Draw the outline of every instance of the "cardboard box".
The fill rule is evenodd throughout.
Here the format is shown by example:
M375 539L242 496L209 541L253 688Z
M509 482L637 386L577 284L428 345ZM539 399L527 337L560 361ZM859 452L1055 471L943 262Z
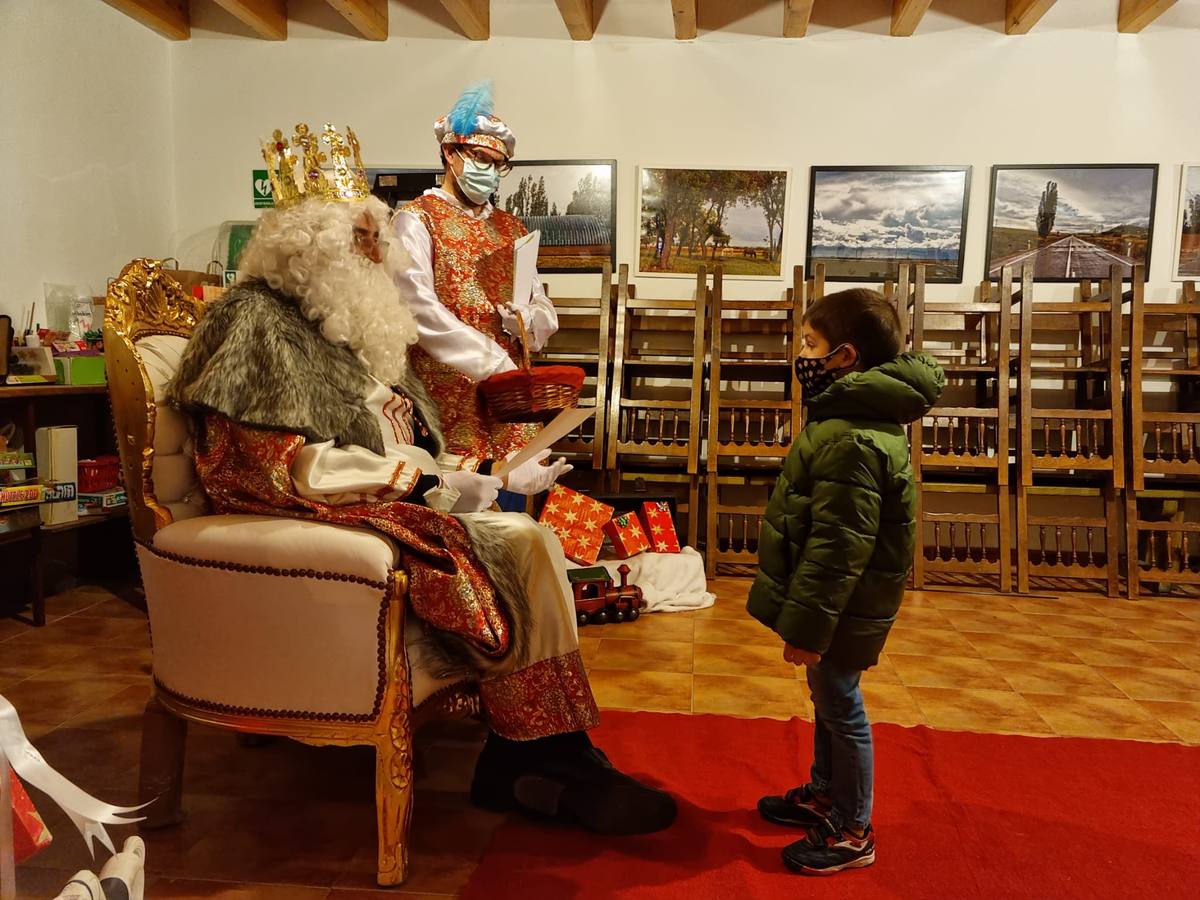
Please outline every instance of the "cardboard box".
M596 563L603 541L603 527L612 517L614 508L561 485L555 485L550 491L539 521L554 530L561 542L566 556L573 561L585 565Z
M43 488L42 484L26 484L0 487L0 507L8 507L21 506L40 503L43 495Z
M54 362L56 373L59 383L73 385L101 385L106 384L106 374L104 357L95 355L70 355L54 357Z
M23 785L11 768L6 775L10 778L12 810L0 810L0 814L11 815L14 827L13 837L14 843L13 850L16 864L21 864L48 846L52 841L52 835L33 804Z
M644 531L636 514L629 512L617 516L604 526L604 532L609 538L618 557L622 559L627 559L637 554L650 549L651 545Z
M80 513L91 512L103 512L108 510L122 507L127 504L127 496L124 488L119 487L100 492L79 493L77 499Z
M641 514L654 552L663 553L680 553L681 549L668 503L660 501L647 501L642 504Z
M71 499L74 499L74 488L78 473L77 430L75 426L51 426L37 429L35 438L38 475L42 482L48 484L71 484ZM49 502L41 507L43 525L58 525L76 521L78 517L77 504L73 502Z
M15 359L6 378L6 384L16 384L56 383L57 375L53 356L50 347L14 347L10 349Z

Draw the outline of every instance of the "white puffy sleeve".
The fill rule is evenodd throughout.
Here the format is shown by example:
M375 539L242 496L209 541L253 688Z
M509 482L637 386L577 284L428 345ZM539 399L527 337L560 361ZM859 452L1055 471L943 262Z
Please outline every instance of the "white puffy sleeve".
M407 252L410 261L396 273L397 284L403 300L409 304L418 325L419 345L437 361L461 371L477 383L496 373L517 369L502 346L483 333L459 319L438 299L434 284L431 238L420 218L411 212L401 211L393 218L393 228L397 239ZM552 305L549 313L554 316L554 330L558 328Z
M422 498L409 496L420 486L435 487L440 483L441 466L428 452L417 446L388 447L385 456L355 445L337 447L330 441L306 444L295 457L290 473L297 492L308 499L333 505L410 499L420 504Z

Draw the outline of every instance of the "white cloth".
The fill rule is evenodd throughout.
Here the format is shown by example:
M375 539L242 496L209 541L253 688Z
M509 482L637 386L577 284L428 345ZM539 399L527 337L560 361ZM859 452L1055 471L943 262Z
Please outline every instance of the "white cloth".
M645 605L643 612L678 612L708 608L715 604L715 594L708 592L703 557L692 547L683 547L680 553L657 553L643 552L625 560L600 560L596 563L607 568L616 584L620 583L619 567L624 564L629 566L628 583L642 588ZM583 568L570 563L569 568Z
M475 381L483 381L489 376L517 368L506 351L490 337L459 319L438 298L434 281L432 239L420 218L414 213L401 211L393 219L393 229L397 239L407 252L408 262L397 272L396 281L403 301L408 303L417 322L419 345L435 359L462 372ZM531 352L538 352L558 329L558 316L550 299L546 296L540 278L535 272L532 294L527 303L518 305L529 333ZM451 193L435 187L425 192L455 205L474 218L488 219L494 209L486 203L478 212L465 208Z

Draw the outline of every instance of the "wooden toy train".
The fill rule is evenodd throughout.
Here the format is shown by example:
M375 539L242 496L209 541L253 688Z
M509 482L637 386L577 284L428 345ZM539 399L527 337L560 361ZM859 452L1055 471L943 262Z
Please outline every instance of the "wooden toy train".
M574 570L569 573L572 584L578 625L614 623L636 620L644 603L642 589L635 585L628 585L627 578L630 571L629 565L623 564L618 567L621 585L613 585L612 578L607 569L600 567Z

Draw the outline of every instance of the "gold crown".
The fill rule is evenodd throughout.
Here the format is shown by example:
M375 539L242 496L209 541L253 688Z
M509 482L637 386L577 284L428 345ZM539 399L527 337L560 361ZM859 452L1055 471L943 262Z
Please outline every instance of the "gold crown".
M271 141L262 143L262 154L267 166L276 208L292 206L310 197L319 197L329 201L350 202L362 200L371 194L361 156L359 143L352 129L347 125L344 138L332 124L326 124L321 136L314 135L305 123L295 125L295 134L287 142L279 129L274 130ZM321 144L327 145L328 152L322 149Z

